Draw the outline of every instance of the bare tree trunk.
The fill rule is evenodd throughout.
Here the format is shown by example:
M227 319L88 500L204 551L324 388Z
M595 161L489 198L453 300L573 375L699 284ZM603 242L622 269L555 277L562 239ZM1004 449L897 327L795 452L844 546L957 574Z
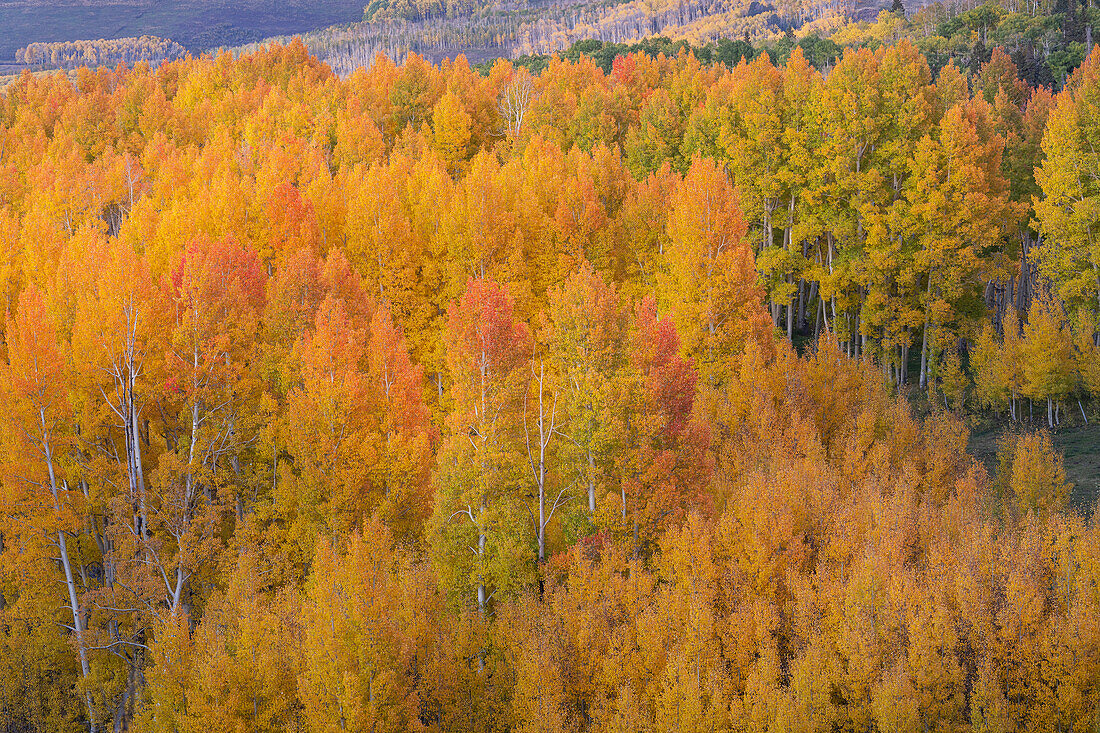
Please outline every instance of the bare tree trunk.
M905 385L908 381L908 370L909 354L910 350L909 341L910 338L908 328L906 328L905 335L905 341L901 346L902 351L901 358L902 360L901 383Z
M825 305L823 300L819 307L815 309L814 342L816 343L820 336L822 321L824 315Z
M483 503L480 508L478 528L478 548L477 552L479 561L479 565L477 591L477 601L479 614L485 615L487 598L483 567L486 543L486 535L484 530L484 526L487 509L486 505Z
M70 609L73 621L73 631L76 643L83 679L87 681L91 674L84 637L84 623L78 600L76 584L68 551L66 534L65 530L58 528L57 533L57 545L64 574ZM39 408L40 426L42 430L42 447L47 466L50 488L55 512L61 512L61 503L57 479L54 467L52 445L44 408ZM85 691L84 697L89 721L89 730L93 733L97 730L94 705L90 691Z
M853 359L858 360L859 356L859 328L860 314L858 304L848 311L849 335L849 356Z
M919 381L919 388L923 390L927 387L928 367L928 334L930 326L927 315L922 340L921 359Z
M919 381L919 386L921 390L925 389L928 383L929 340L929 334L931 326L930 318L931 314L929 303L925 303L926 315L922 339L921 362ZM932 290L932 270L928 275L928 281L926 291L926 295L930 297Z
M533 382L538 385L537 445L532 448L531 435L527 420L527 400L524 401L524 426L530 470L534 481L538 499L538 520L537 533L539 562L545 561L545 531L557 508L561 506L560 502L564 492L560 492L548 509L546 498L546 481L547 477L546 460L547 447L557 430L556 415L557 394L555 394L548 421L545 400L545 372L544 365L540 360L538 375L533 377Z
M592 515L596 510L595 482L595 466L594 457L590 448L587 452L588 464L588 494L589 510Z
M135 484L137 489L142 528L142 538L148 527L148 516L146 502L146 495L138 421L138 410L135 403L135 395L136 379L135 366L131 359L129 366L127 397L128 417L128 423L124 432L129 436L127 449L130 456Z
M789 341L793 341L794 310L795 306L795 299L791 297L788 297L788 301L786 306L787 314L786 325L787 337Z
M797 292L797 313L796 328L801 331L805 330L807 317L806 316L807 288L805 278L799 278Z

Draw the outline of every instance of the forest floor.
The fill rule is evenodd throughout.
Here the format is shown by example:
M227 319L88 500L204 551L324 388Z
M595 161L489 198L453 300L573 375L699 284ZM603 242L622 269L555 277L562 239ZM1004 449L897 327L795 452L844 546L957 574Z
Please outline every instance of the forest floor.
M1070 499L1072 507L1084 514L1091 514L1100 491L1100 425L1094 421L1088 425L1078 423L1065 424L1051 432L1054 447L1063 453L1067 481L1074 484ZM973 456L983 462L992 476L996 471L998 442L1003 435L1023 429L1020 423L997 422L976 427L971 434L968 449Z

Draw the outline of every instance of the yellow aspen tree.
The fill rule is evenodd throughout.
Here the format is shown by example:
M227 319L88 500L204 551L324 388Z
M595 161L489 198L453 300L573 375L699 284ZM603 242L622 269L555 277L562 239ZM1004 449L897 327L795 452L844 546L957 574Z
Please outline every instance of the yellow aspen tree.
M1063 458L1054 448L1049 433L1043 431L1024 435L1017 440L1012 462L1010 487L1020 513L1033 512L1043 517L1063 510L1066 506L1072 486L1066 482Z
M417 270L423 265L424 242L414 230L401 197L401 191L409 172L405 165L374 164L356 180L348 182L349 207L345 232L344 252L352 266L363 276L365 293L389 305L398 324L415 325L410 319L417 308Z
M197 733L207 729L191 703L196 694L194 682L192 659L194 648L190 627L190 621L181 608L169 613L155 625L155 640L150 646L151 668L146 672L147 678L144 694L144 704L135 721L142 729L160 733Z
M1072 305L1085 305L1091 309L1100 309L1100 239L1097 235L1100 213L1097 203L1100 192L1095 175L1100 169L1096 128L1093 123L1100 109L1100 52L1094 48L1087 59L1068 80L1065 88L1057 97L1049 116L1042 144L1044 158L1034 173L1043 196L1035 202L1035 211L1044 240L1040 248L1041 269L1056 285L1061 298Z
M1005 698L1003 684L994 662L987 658L980 662L977 679L970 694L969 702L971 715L971 727L974 733L1011 733L1016 729L1009 715L1007 702Z
M191 708L204 725L226 731L284 731L299 724L297 683L302 659L298 588L274 588L265 575L272 573L271 562L254 547L245 545L226 554L224 574L229 577L225 590L212 595L192 636L191 662L194 687L188 695ZM242 543L259 540L253 532L241 531L238 536Z
M955 656L957 641L955 621L951 616L945 599L912 588L913 595L908 622L908 671L917 705L917 716L922 730L950 731L963 720L964 702L964 673Z
M725 371L747 340L752 339L763 349L770 347L770 328L762 306L762 294L757 287L752 253L745 238L745 228L736 194L728 176L712 161L697 157L672 196L668 222L668 244L663 277L659 281L659 302L668 308L680 334L684 353L693 358L705 383L718 389L726 380Z
M550 361L567 385L562 406L566 421L559 430L566 438L561 457L569 465L587 494L587 507L590 517L596 514L598 481L605 491L611 487L606 485L614 454L613 450L615 429L614 390L617 373L625 367L627 357L622 347L628 319L618 291L585 261L578 271L550 293L548 308L548 344Z
M885 671L881 679L873 687L872 706L876 728L882 733L918 733L927 729L920 708L920 699L914 687L909 670L903 665L898 664Z
M1067 730L1085 728L1096 723L1097 693L1090 683L1100 667L1097 644L1097 609L1095 597L1086 590L1091 584L1093 575L1092 558L1094 551L1089 544L1096 531L1087 526L1077 517L1065 516L1051 522L1053 544L1051 617L1043 630L1041 669L1043 697L1039 702L1039 721L1048 728Z
M1078 311L1077 316L1073 324L1073 331L1077 372L1080 390L1095 399L1100 396L1100 343L1098 343L1095 321L1085 309ZM1079 401L1083 420L1088 421L1084 408Z
M1021 348L1026 391L1029 397L1046 400L1048 428L1053 429L1059 421L1054 406L1070 393L1076 380L1073 341L1061 304L1051 295L1045 294L1034 300L1024 328Z
M667 656L654 703L655 723L662 730L702 733L730 725L732 691L721 653L718 635L720 620L717 579L720 571L711 549L713 539L708 521L700 514L692 513L680 529L670 531L663 541L659 558L661 576L668 584L658 603L660 620L673 642Z
M392 537L379 520L371 518L342 545L322 538L317 549L302 611L304 665L298 684L308 730L327 733L348 730L409 731L421 730L416 693L410 671L412 646L396 610L400 597L398 576L401 560L392 547Z
M1001 408L1012 399L1002 361L999 357L1003 345L992 324L985 324L981 332L970 350L970 363L975 385L976 396L980 405L994 409Z
M1024 394L1027 382L1024 367L1024 355L1020 324L1015 307L1009 309L1003 321L1003 338L999 352L997 368L1003 378L1010 393L1009 402L1011 416L1015 421L1021 417L1017 403L1017 399Z
M432 113L433 145L448 170L456 178L464 172L471 138L471 118L455 95L448 90L437 102Z

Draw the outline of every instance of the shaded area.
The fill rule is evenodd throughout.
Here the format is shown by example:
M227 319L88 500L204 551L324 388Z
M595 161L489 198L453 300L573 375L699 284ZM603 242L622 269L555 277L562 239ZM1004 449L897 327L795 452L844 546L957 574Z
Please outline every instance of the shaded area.
M176 41L194 53L215 47L245 44L274 35L299 33L329 25L356 21L362 19L363 5L359 0L330 0L316 3L279 0L235 4L199 2L154 2L142 4L105 4L97 6L76 6L60 3L31 6L0 3L0 25L5 31L0 37L0 64L5 67L14 62L16 50L34 41L56 41L155 35Z

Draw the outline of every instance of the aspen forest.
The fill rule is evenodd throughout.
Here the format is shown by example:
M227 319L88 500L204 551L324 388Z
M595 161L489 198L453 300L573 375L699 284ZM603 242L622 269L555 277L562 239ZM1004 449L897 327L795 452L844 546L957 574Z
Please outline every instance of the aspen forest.
M462 732L1081 733L1100 729L1100 533L1093 487L1080 499L1054 440L1062 429L1100 421L1100 49L1057 86L1033 85L1003 48L968 66L937 64L906 39L813 62L796 43L782 61L762 51L739 63L706 63L692 53L622 53L606 69L587 56L551 56L536 70L502 59L477 71L462 56L433 65L415 54L338 76L299 41L254 50L17 77L0 95L0 732ZM995 462L977 461L967 449L975 425L1003 428Z

